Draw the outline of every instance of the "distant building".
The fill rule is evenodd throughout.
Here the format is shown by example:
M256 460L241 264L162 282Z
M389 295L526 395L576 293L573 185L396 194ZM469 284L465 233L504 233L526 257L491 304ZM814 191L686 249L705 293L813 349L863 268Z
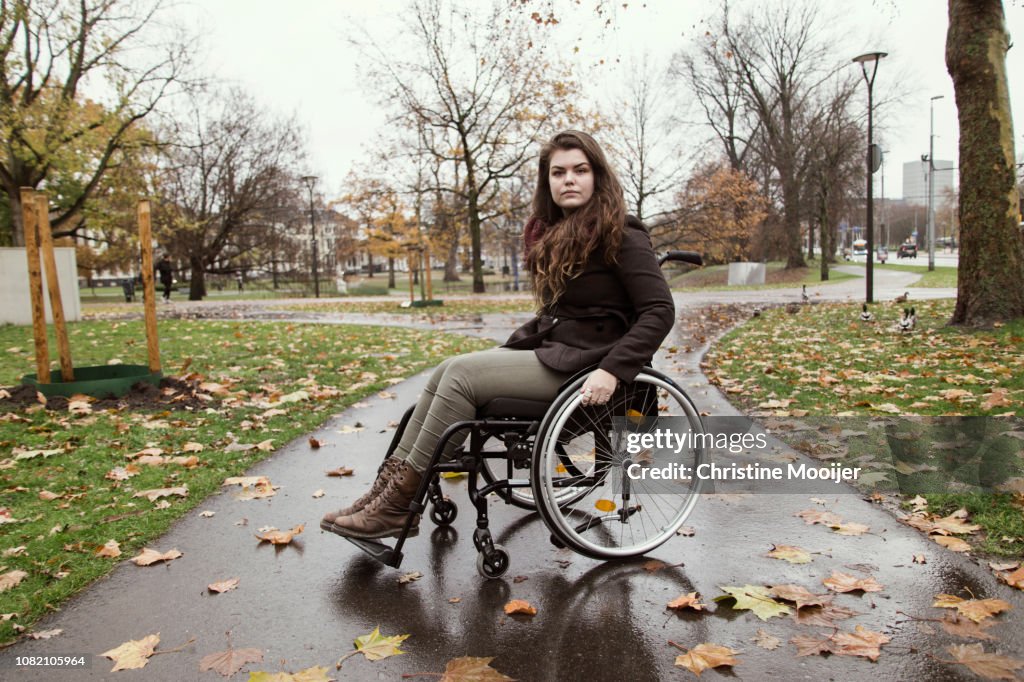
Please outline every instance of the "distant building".
M927 205L928 199L928 182L927 178L928 168L928 162L919 160L903 163L903 199L912 204ZM936 201L940 201L947 191L953 191L955 187L954 176L954 162L949 160L940 160L936 159L935 165L934 194Z

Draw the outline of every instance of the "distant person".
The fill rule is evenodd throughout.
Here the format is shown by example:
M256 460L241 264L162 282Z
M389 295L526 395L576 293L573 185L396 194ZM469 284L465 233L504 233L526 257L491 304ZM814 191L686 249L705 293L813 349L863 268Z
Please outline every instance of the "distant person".
M236 273L236 278L237 288L239 292L243 291L243 276L241 272Z
M168 257L165 253L160 258L155 267L156 272L164 289L163 296L164 303L170 303L171 291L173 283L173 267Z

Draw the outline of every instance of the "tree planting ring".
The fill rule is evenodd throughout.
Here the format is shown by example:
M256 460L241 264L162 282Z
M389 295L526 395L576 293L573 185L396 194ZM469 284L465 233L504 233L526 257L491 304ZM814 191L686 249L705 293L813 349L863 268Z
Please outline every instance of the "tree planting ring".
M158 387L163 374L159 371L153 372L145 365L115 364L74 368L74 381L62 382L59 370L52 372L51 383L40 383L36 374L24 375L21 384L34 387L46 397L59 396L69 397L80 393L98 398L119 397L130 391L131 387L140 382L146 382Z

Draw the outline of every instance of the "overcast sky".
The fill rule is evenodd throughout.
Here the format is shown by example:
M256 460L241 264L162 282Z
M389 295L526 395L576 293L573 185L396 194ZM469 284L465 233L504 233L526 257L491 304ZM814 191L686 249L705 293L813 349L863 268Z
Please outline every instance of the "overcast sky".
M311 0L283 4L276 0L215 0L178 6L177 12L204 36L204 64L214 75L243 85L268 107L283 114L295 114L308 133L311 173L322 177L321 189L329 199L342 195L344 175L367 154L364 146L385 119L367 84L360 81L360 56L347 39L362 22L376 35L393 34L400 28L398 18L406 4L403 0L381 0L374 2ZM902 165L928 151L930 97L945 96L935 102L935 159L956 160L958 136L953 88L943 60L947 13L945 0L852 0L819 3L825 12L838 12L830 25L838 57L852 57L871 50L890 53L880 64L875 85L876 98L897 89L903 92L900 102L875 111L876 138L888 152L885 167L886 197L902 195ZM549 47L568 59L576 59L582 71L591 69L597 55L625 63L649 51L651 59L663 62L706 30L701 21L711 3L689 0L649 0L616 11L614 30L602 30L603 20L588 10L565 10L566 25ZM1010 91L1015 114L1018 155L1024 150L1024 88L1015 81L1024 76L1024 43L1007 53ZM1009 33L1024 40L1024 11L1018 2L1005 3ZM619 77L610 67L587 81L595 98Z

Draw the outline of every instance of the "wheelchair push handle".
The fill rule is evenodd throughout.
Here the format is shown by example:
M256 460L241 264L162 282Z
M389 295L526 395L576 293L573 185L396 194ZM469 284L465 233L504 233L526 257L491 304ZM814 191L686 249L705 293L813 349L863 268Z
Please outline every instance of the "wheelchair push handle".
M666 261L672 261L683 262L698 266L703 266L703 261L702 257L698 252L673 250L663 255L659 258L659 266L663 265Z

